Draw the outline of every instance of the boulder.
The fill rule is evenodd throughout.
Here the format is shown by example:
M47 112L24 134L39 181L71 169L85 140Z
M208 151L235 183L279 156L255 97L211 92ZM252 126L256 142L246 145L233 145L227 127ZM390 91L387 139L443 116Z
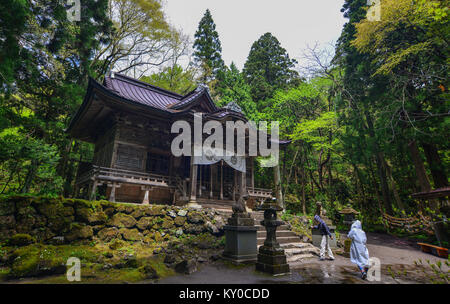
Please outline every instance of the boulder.
M205 226L208 230L209 232L213 234L217 234L219 233L219 229L214 225L210 222L208 222L210 221L206 222Z
M10 238L9 242L11 245L20 246L25 246L33 243L36 241L34 237L33 237L28 234L15 234Z
M164 261L164 263L169 265L173 264L177 262L177 258L174 254L170 253L169 253L165 256Z
M175 233L178 238L180 236L183 235L183 231L180 227L176 232L177 233Z
M202 216L199 212L191 211L188 216L188 221L189 223L198 224L204 223L203 217Z
M131 216L127 214L121 213L116 213L108 222L108 226L112 226L120 228L131 228L135 226L136 226L136 220Z
M124 240L133 241L141 241L143 240L143 236L136 228L132 229L122 228L119 231L119 232L122 236Z
M185 210L180 210L177 215L183 217L185 217L186 216L188 212Z
M183 260L175 265L175 270L177 273L186 274L190 274L196 271L197 271L197 265L195 261L191 260Z
M164 206L158 205L153 205L149 207L151 208L146 209L146 214L152 216L160 216L165 214L165 210Z
M163 239L163 237L159 231L157 231L153 233L152 237L155 241L156 242L158 243L162 241Z
M92 237L93 235L93 228L84 224L74 223L71 226L71 230L65 236L68 241L71 241L79 239L88 239Z
M104 241L108 242L115 238L119 236L119 229L115 227L109 227L101 230L97 233L97 236Z
M135 209L130 215L136 219L138 219L146 215L147 215L147 206L136 206Z
M139 271L144 274L144 279L158 279L159 277L159 276L156 270L150 265L145 265L141 267L140 266Z
M103 211L95 211L89 208L79 208L81 209L77 209L77 220L83 222L87 223L91 225L97 225L106 223L108 217L107 216Z
M170 229L174 228L174 223L172 218L166 216L163 220L162 225L161 223L161 228L166 229Z
M174 221L175 225L179 227L184 225L186 221L186 218L184 217L179 216L175 218Z
M125 204L119 204L117 207L117 211L120 212L127 213L125 214L130 214L134 211L136 206L135 205Z
M155 223L155 218L153 217L142 217L137 223L137 227L142 231L151 229Z

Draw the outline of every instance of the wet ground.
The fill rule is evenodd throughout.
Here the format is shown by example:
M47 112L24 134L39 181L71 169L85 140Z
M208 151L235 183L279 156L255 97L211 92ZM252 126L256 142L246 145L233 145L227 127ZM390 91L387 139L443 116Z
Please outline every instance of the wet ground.
M266 283L273 284L281 283L324 284L409 284L420 283L435 283L436 276L427 263L435 264L440 261L444 272L450 270L445 264L445 259L421 252L415 242L384 234L369 233L367 246L371 257L377 257L380 261L380 281L374 281L362 280L356 266L350 262L349 258L337 255L335 261L320 261L315 258L291 266L291 274L275 277L256 272L253 265L241 266L234 266L229 263L218 261L211 264L201 266L197 272L189 275L178 275L161 280L157 283L170 284L247 284L262 284ZM425 266L415 265L418 260L422 260Z

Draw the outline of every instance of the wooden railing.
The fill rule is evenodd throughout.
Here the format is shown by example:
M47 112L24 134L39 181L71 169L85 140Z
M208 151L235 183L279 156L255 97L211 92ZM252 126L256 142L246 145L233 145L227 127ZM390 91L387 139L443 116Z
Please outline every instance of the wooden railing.
M267 198L271 198L272 196L272 191L271 189L255 188L248 188L248 192L250 197Z
M175 187L175 185L170 177L166 176L142 172L121 169L113 168L109 168L96 166L92 166L92 169L84 173L78 178L77 183L79 184L94 179L98 181L108 182L125 183L149 186L170 187Z
M125 183L146 186L152 186L174 188L179 188L179 191L185 196L188 189L189 182L187 181L182 185L183 180L179 178L143 172L134 171L122 169L102 167L93 165L90 170L86 170L77 177L76 184L81 184L93 180L100 182L121 183ZM272 198L272 189L254 188L248 187L247 190L250 197L254 197L260 199ZM229 183L224 183L224 196L231 197L233 184ZM207 197L209 196L209 191L210 187L208 182L202 182L202 186L206 188L202 192L202 196ZM239 193L239 188L235 190Z

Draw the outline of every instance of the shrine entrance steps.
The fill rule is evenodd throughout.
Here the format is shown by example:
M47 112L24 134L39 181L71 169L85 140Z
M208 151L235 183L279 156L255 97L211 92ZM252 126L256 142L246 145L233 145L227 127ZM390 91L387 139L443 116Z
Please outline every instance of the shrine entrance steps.
M301 238L291 231L288 225L284 224L277 228L277 240L281 246L285 251L287 257L287 261L291 267L293 267L304 262L305 260L313 258L318 258L319 254L319 249L310 243L303 242ZM226 222L226 219L231 216L232 212L231 206L233 202L215 202L201 203L202 207L207 208L212 208L220 213ZM252 211L251 215L255 220L255 226L258 228L257 233L257 244L258 248L263 244L266 237L266 232L264 227L260 223L263 219L263 211Z

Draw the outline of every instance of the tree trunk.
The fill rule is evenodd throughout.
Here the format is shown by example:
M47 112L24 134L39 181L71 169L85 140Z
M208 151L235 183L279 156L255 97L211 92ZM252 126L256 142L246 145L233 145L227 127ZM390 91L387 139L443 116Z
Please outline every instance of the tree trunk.
M28 193L31 186L33 180L35 176L38 166L38 161L34 159L32 161L31 159L31 164L27 173L24 184L21 190L21 193Z
M426 174L425 168L418 148L415 139L408 144L410 150L412 159L415 167L417 176L422 192L427 192L431 190L431 186L428 178ZM431 198L429 201L433 214L431 214L432 219L433 223L432 223L435 234L438 241L441 247L443 242L447 242L447 237L442 223L437 223L438 219L435 214L439 212L439 208L437 200Z
M435 188L439 188L448 187L448 183L447 176L436 147L434 144L422 143L422 146L424 150L427 161L429 165L432 176L434 182Z
M397 207L402 211L405 211L405 207L401 199L397 190L396 184L394 179L392 175L392 171L390 167L384 159L384 163L388 177L390 181L391 186L394 196Z
M366 110L365 114L368 127L369 135L374 141L374 145L377 169L381 187L383 200L385 208L387 213L392 215L393 211L390 196L385 169L383 165L384 161L380 149L376 140L373 123L370 115Z

